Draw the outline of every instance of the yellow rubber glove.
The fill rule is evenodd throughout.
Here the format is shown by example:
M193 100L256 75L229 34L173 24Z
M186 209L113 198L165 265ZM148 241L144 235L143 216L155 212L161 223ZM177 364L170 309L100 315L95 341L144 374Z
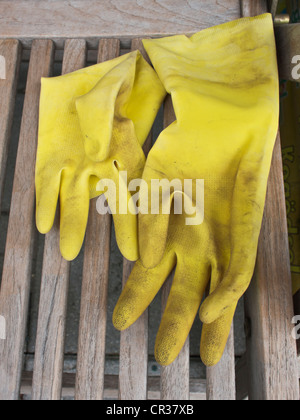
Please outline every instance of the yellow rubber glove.
M247 18L202 31L189 39L185 35L156 40L144 40L144 46L163 84L171 95L177 120L162 133L148 156L143 177L151 193L151 180L169 180L180 179L183 187L185 180L204 180L204 221L200 205L194 215L198 215L198 219L186 214L139 214L139 235L141 260L137 262L114 311L113 322L117 329L126 329L141 315L157 293L170 272L177 266L170 294L156 340L155 354L157 361L163 365L168 365L176 358L187 338L202 300L206 288L210 281L210 295L202 307L200 314L204 323L201 341L201 356L204 363L209 366L216 365L222 356L228 337L237 303L249 285L254 269L265 201L267 183L278 126L279 108L279 93L276 54L272 17L268 14L253 18ZM185 189L183 195L179 188L174 187L172 199L182 195L186 201L192 197ZM170 197L166 194L160 194L161 204L170 206ZM195 187L192 196L194 205L199 202ZM146 192L141 192L141 203L147 196Z
M165 91L154 70L143 58L140 52L136 51L121 57L59 77L42 79L42 86L40 102L40 117L36 171L36 219L38 230L42 233L48 233L52 227L59 195L60 197L60 246L63 257L68 260L72 260L78 255L84 239L89 209L89 200L107 191L107 199L110 206L115 208L114 220L117 240L120 250L126 258L133 261L138 259L137 216L131 213L119 215L119 171L127 171L128 181L141 177L145 162L142 146L147 137L165 95ZM99 180L107 179L113 181L116 187L116 196L110 195L103 184L103 191L95 191ZM127 205L131 205L131 194L125 184L125 200L127 195Z

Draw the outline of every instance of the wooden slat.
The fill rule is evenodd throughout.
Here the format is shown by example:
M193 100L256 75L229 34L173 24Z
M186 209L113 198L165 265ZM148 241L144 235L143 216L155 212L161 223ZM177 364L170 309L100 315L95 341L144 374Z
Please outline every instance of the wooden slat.
M249 399L278 400L288 400L299 399L299 384L297 374L296 345L291 333L291 322L293 315L293 309L287 223L280 136L278 135L274 151L267 193L265 211L258 249L257 266L256 273L249 290L246 294L246 306L251 328L251 334L247 344L249 367ZM243 1L244 13L251 16L267 11L266 2L262 0Z
M176 360L171 365L161 368L161 399L171 401L190 400L190 382L189 378L190 358L189 350L190 352L189 338L188 338ZM171 288L174 274L172 274L163 286L162 297L162 313L164 312ZM167 105L165 113L165 121L170 123L174 121L172 117L173 109L170 110L171 105L170 98L167 98Z
M14 110L17 84L21 53L20 42L16 40L4 40L0 42L0 57L3 57L5 69L5 79L0 77L0 208L2 201L2 193L4 185L4 180L6 168L8 149Z
M58 47L62 48L63 38L83 38L87 40L90 47L97 48L98 40L100 36L109 38L120 37L123 45L130 48L130 39L140 37L156 35L165 35L181 33L193 33L210 26L215 25L238 18L240 13L239 0L142 0L89 0L88 4L85 0L69 1L37 0L1 0L0 39L9 37L21 39L25 46L29 46L33 38L49 38L54 40Z
M51 41L37 40L33 44L30 62L19 143L14 180L6 246L0 297L0 313L6 319L7 335L6 340L0 340L0 398L5 400L18 399L19 393L26 326L28 310L30 287L33 241L34 237L34 172L37 141L38 111L40 88L40 77L49 75L51 67L53 54L53 45Z
M61 379L63 364L64 341L66 309L68 285L69 271L69 264L61 258L59 247L59 238L53 233L59 231L59 226L56 219L55 225L52 232L47 235L45 243L41 290L35 351L35 357L33 383L32 400L59 400L61 395Z
M53 228L46 237L44 252L38 322L35 353L35 357L32 395L34 400L59 400L61 397L61 387L64 356L64 352L65 330L70 263L64 260L60 254L59 241L59 218L57 213ZM85 63L86 51L86 43L82 40L71 40L66 42L62 73L65 74L83 67Z
M259 244L256 273L246 296L246 303L247 315L250 319L251 333L247 343L249 374L249 398L256 400L299 400L299 389L296 354L296 343L292 336L292 327L293 309L287 225L286 216L280 137L278 136L275 148L269 182L263 224Z
M203 28L239 17L239 2L234 0L213 1L214 15L206 12L212 8L212 1L147 1L127 0L103 1L100 8L99 1L91 1L88 8L83 0L74 3L67 1L57 2L29 0L25 1L1 1L0 37L20 37L26 46L31 45L33 39L38 36L54 38L58 47L63 47L63 40L58 37L85 37L90 47L96 48L99 31L106 36L121 36L123 46L129 46L129 41L134 35L165 35L175 33L193 33ZM299 385L296 379L297 365L294 342L291 338L291 293L289 280L287 232L285 228L285 212L280 143L277 141L269 184L265 216L260 242L256 276L247 295L247 305L252 324L252 334L248 346L250 350L250 391L252 399L299 399ZM23 348L29 296L33 234L34 191L33 186L38 112L39 78L49 74L53 53L52 42L34 41L31 58L21 131L8 233L0 300L0 314L5 317L7 324L7 340L0 340L0 399L18 399ZM81 325L81 332L76 392L78 399L99 399L103 397L104 360L106 313L107 273L110 218L100 221L96 216L95 212L91 212L87 236L88 242L94 240L92 228L102 229L98 239L104 247L97 247L98 257L93 256L90 246L85 249L84 284L82 294ZM61 394L64 329L69 264L63 261L58 253L58 237L54 229L53 236L47 236L45 247L41 304L44 313L40 314L34 386L35 398L59 399ZM119 396L123 399L147 399L147 312L133 327L121 334L121 362ZM174 364L162 370L161 393L163 399L184 399L189 397L188 362L188 341L183 351ZM208 374L208 388L212 399L217 399L222 386L213 385L224 379L224 371L220 373L220 365ZM265 11L265 1L253 0L243 0L242 5L243 15L255 15ZM128 277L132 264L124 261L124 282ZM50 334L42 330L50 321ZM149 385L149 389L159 396L157 385L153 388ZM229 353L232 357L232 341L228 345ZM91 295L98 298L95 302L88 301ZM95 294L99 284L103 294ZM170 285L166 285L164 293L167 297ZM5 118L8 129L10 123L9 118ZM103 277L94 275L99 270ZM71 63L74 57L64 61ZM55 262L55 274L51 262ZM95 342L91 343L91 333ZM115 386L113 396L117 396Z
M232 327L225 351L221 360L216 366L207 368L207 400L221 401L220 400L232 401L236 400L235 373L234 341L234 331L233 327Z
M129 328L126 330L121 332L120 349L119 389L119 400L147 400L147 379L148 375L147 371L148 367L148 310L146 310L142 316ZM124 260L123 265L123 286L124 286L132 270L134 263Z
M148 309L142 315L131 327L126 330L121 332L120 347L120 361L119 384L119 396L120 400L147 400L148 356ZM135 264L123 258L123 277L122 282L124 287ZM140 39L135 39L132 41L131 50L139 49L143 54L146 59L147 57ZM151 147L152 141L152 134L150 133L145 143L144 148L145 155L147 155Z
M104 382L104 393L103 400L118 400L118 375L105 375ZM205 400L205 386L206 388L205 380L190 378L190 400ZM64 373L62 387L62 398L74 398L75 394L75 374ZM160 400L160 378L156 376L157 377L148 377L148 389L147 400ZM30 399L32 387L32 372L24 372L22 376L21 396Z
M85 245L82 286L80 318L76 387L75 399L80 400L103 400L104 386L105 348L105 342L107 315L107 302L110 247L111 227L111 215L99 215L96 209L96 202L94 199L91 203ZM120 48L120 44L118 40L102 40L99 45L98 58L98 63L115 58L119 55Z
M241 4L241 16L243 17L256 16L267 12L268 10L267 0L240 0Z
M279 0L270 0L268 2L270 14L271 12L273 16L273 18L275 18L278 7Z

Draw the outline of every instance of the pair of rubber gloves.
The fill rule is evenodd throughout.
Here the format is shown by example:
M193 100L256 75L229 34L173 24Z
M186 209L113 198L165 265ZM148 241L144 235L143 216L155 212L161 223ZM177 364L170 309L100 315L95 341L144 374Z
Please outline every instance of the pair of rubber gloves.
M140 188L140 213L114 214L117 242L122 253L129 260L137 261L114 311L113 320L115 327L122 330L132 325L150 304L172 270L176 269L171 291L156 339L155 356L160 364L167 365L175 360L186 340L198 311L204 324L201 341L201 358L206 365L213 366L220 360L226 345L237 303L249 285L254 271L258 241L263 215L267 183L278 126L279 108L279 93L276 54L272 17L267 14L253 18L247 18L205 30L189 38L183 35L154 40L145 40L144 45L156 71L137 52L67 75L42 81L39 137L36 176L37 208L37 226L41 233L48 233L53 223L58 197L60 197L61 227L61 253L67 259L75 259L83 242L90 199L104 192L109 203L114 200L113 206L117 206L121 181L120 172L127 171L128 182L141 177L146 188ZM167 91L171 95L177 120L163 131L145 160L142 147ZM182 181L192 180L192 187L187 191L176 184L171 194L160 193L158 200L160 211L151 212L152 180ZM97 183L104 177L115 181L118 196L115 200ZM173 211L175 201L180 197L191 205L189 214ZM126 189L128 209L132 208L132 193ZM202 299L209 286L209 295L200 308ZM198 198L197 179L202 188Z

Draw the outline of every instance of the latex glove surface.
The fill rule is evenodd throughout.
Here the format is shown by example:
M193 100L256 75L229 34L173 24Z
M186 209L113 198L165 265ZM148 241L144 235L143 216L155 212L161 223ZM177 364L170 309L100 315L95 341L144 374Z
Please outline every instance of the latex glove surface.
M68 260L72 260L78 255L83 242L87 223L90 199L107 191L103 183L102 190L96 192L98 180L107 179L115 183L116 195L107 193L108 204L115 209L114 220L117 240L120 250L127 259L134 261L138 259L137 216L126 210L126 203L130 208L131 194L125 184L125 211L119 213L119 193L122 177L119 184L119 171L127 171L128 182L142 175L145 159L142 147L147 137L166 92L152 67L143 59L140 52L136 51L106 62L58 77L42 79L37 159L36 166L36 221L38 230L42 233L48 233L53 225L58 200L60 196L60 246L63 257Z
M204 219L202 224L201 204L198 219L186 214L140 214L139 219L139 234L141 261L137 262L114 311L114 325L121 330L130 326L144 311L151 302L172 270L176 265L176 271L168 301L157 336L155 353L157 361L163 365L168 365L176 358L187 338L201 303L205 291L210 281L210 295L201 307L200 316L204 323L201 341L201 354L203 362L209 366L215 365L221 358L228 338L237 303L249 285L254 271L258 241L263 215L267 183L278 126L279 106L279 93L276 54L272 17L268 14L254 18L247 18L202 31L189 39L184 35L155 40L144 40L144 46L166 90L171 94L177 120L162 133L148 156L143 177L152 193L151 180L164 178L170 181L180 179L183 187L186 180L204 180ZM199 203L194 187L192 195L174 188L171 202L167 194L160 194L161 204L172 207L177 195Z

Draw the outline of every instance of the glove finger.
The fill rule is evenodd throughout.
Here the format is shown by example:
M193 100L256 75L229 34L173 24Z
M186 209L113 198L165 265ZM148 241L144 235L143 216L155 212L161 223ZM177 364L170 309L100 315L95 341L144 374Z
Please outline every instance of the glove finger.
M159 264L164 253L165 248L167 240L169 221L169 215L154 215L150 214L146 215L140 214L139 217L139 240L140 256L144 266L150 268L150 269L154 267Z
M116 240L119 247L120 251L125 258L130 261L136 261L139 259L138 238L138 222L135 205L133 205L131 193L128 191L127 178L123 178L122 174L126 172L120 173L117 169L118 179L116 183L116 211L113 215L116 235ZM111 199L107 196L109 206L111 203Z
M258 243L262 223L268 176L267 176L271 163L271 159L273 147L273 141L268 146L269 151L261 155L259 160L256 155L249 154L244 162L240 163L236 177L230 208L230 255L227 268L220 280L212 292L203 303L200 313L201 319L204 323L212 323L226 312L231 305L236 304L247 289L251 281L254 272L256 260Z
M44 234L48 233L51 229L53 225L55 217L59 193L61 178L60 172L53 176L53 173L46 174L45 169L36 169L36 222L37 228L40 233Z
M229 265L229 267L222 280L216 287L214 287L210 295L204 301L200 309L200 318L203 323L210 324L225 314L231 305L237 305L238 300L239 300L248 288L252 278L255 266L255 259L250 262L251 256L243 258L239 255L237 257L232 259Z
M228 309L226 313L211 324L203 324L201 339L200 350L201 359L205 365L209 367L214 366L220 361L224 352L227 343L231 328L236 308L236 305L234 305Z
M168 183L168 179L162 179L161 174L151 168L146 164L143 176L144 184L148 188L141 188L140 193L140 201L142 210L139 216L139 241L140 255L142 262L145 267L152 268L159 264L164 254L167 242L168 232L172 202L172 196L170 193L170 186L164 187L164 183ZM154 185L158 186L155 189Z
M164 258L158 266L152 269L146 269L142 264L140 260L136 263L119 299L114 310L113 317L113 325L119 330L124 330L131 326L143 313L153 300L168 276L174 267L176 262L175 254L169 253Z
M155 356L158 363L165 366L171 364L177 357L185 343L196 317L209 277L210 271L208 265L203 265L195 270L193 267L187 267L178 263L176 270L175 275L166 307L159 329L156 340L155 351Z
M89 182L88 178L78 178L76 175L66 178L63 173L61 192L60 193L60 205L61 209L60 214L60 247L62 256L67 260L70 261L74 260L78 255L83 244L88 218L90 197L89 196Z
M113 167L109 174L109 178L100 179L97 185L97 191L105 194L114 222L116 235L116 240L121 253L128 261L136 261L139 259L138 238L138 225L136 208L133 202L131 194L128 189L127 182L127 171L120 172L113 163ZM100 214L107 212L107 208L103 205L103 200L97 200L97 209Z
M137 216L133 214L121 215L115 214L113 218L115 229L116 237L116 241L118 245L120 251L125 258L130 261L137 261L139 257L138 242L137 244L138 233Z
M135 79L130 97L126 109L128 118L133 121L137 138L140 144L143 145L150 131L159 110L166 95L166 91L163 85L152 66L148 64L141 54L138 54L137 59ZM147 97L147 101L143 100Z

